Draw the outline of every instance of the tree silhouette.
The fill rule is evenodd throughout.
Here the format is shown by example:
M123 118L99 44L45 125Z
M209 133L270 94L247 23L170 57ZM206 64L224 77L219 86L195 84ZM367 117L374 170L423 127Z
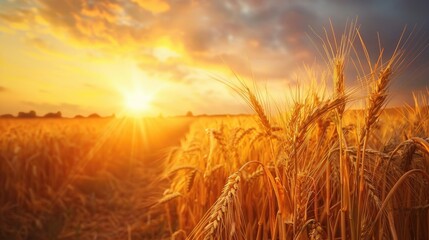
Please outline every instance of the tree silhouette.
M36 118L37 116L35 111L33 110L32 110L27 113L23 112L19 112L18 114L18 118Z
M4 115L0 115L0 118L13 118L15 117L11 114L2 114Z
M190 111L189 110L186 114L186 117L193 117L194 116L192 112Z
M62 117L62 113L59 111L56 113L48 113L44 115L44 118L60 118Z
M88 115L88 118L100 118L100 115L96 113L91 113L93 114Z

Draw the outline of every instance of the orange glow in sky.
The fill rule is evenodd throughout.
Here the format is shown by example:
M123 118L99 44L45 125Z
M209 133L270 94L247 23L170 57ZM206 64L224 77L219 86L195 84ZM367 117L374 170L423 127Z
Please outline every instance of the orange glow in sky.
M408 5L407 1L348 3L339 3L333 0L311 1L246 0L220 1L186 0L182 1L154 0L0 0L0 114L34 110L41 114L60 111L66 116L95 113L108 115L134 109L149 115L176 115L191 111L196 114L209 113L243 113L249 109L225 86L213 78L231 79L230 69L270 87L273 95L286 95L287 87L299 83L295 71L305 64L321 63L320 56L308 36L310 32L309 26L322 32L330 18L340 31L346 21L359 15L362 33L368 40L368 48L378 50L377 31L386 44L386 51L396 42L404 25L420 24L423 33L428 27L429 18L424 10L428 4L424 1L415 1ZM414 79L412 84L397 83L392 89L399 102L410 98L409 92L427 88L428 68L417 67L428 63L429 55L424 53L407 79ZM348 86L356 85L355 79L348 79Z
M149 109L151 100L150 96L146 94L139 90L135 90L129 93L127 93L124 97L124 106L129 113L134 115L138 115L142 114Z

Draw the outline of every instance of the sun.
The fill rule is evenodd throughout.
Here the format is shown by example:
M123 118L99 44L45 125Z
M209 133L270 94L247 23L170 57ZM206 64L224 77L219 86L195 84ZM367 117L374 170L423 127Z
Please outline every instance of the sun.
M134 90L124 94L124 107L126 111L127 115L138 116L144 115L149 109L152 98L150 94L145 94L143 91L139 90Z

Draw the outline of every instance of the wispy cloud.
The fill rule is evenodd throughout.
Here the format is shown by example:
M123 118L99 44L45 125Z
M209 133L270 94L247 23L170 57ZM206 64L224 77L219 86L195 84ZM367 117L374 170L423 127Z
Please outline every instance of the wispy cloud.
M345 21L359 16L363 34L367 39L368 48L378 48L376 33L380 32L387 45L394 45L404 25L423 24L429 20L425 12L421 10L429 7L428 1L416 0L412 3L379 1L347 2L332 0L325 0L314 3L310 1L281 1L277 0L263 1L170 1L154 0L112 1L106 0L90 1L68 1L38 0L36 4L17 4L16 8L1 13L0 17L5 21L30 25L38 24L36 19L40 18L53 29L53 37L60 31L76 39L77 43L101 48L105 51L121 52L122 50L134 52L137 59L142 55L155 57L151 49L156 48L160 38L170 39L173 48L183 46L182 64L192 62L204 63L210 58L214 64L220 65L224 64L217 56L227 56L233 61L232 65L240 65L244 58L263 64L254 67L269 76L274 72L295 67L291 63L307 63L314 60L314 49L308 38L309 26L319 29L331 18L336 25L344 25ZM162 72L165 68L165 64L160 64L154 57L152 62L140 63L148 69ZM30 42L39 48L47 48L47 42L37 36L30 39ZM283 58L283 67L279 68L273 63ZM176 79L187 74L177 71ZM286 74L274 74L281 78ZM425 30L429 30L429 26L424 26Z
M79 1L36 0L30 1L1 2L0 27L21 33L24 40L35 49L47 51L52 50L60 51L51 43L57 41L77 51L87 51L88 56L100 56L104 59L118 57L130 60L149 76L154 79L161 79L185 85L197 81L211 81L210 73L226 66L244 75L253 73L256 79L267 81L290 80L295 70L304 64L312 64L320 58L308 34L317 42L317 37L311 33L310 26L323 35L323 27L328 26L330 18L338 32L341 32L346 22L359 17L360 30L370 51L378 53L379 49L377 33L380 35L384 49L387 55L392 52L405 25L411 28L416 24L419 30L414 34L422 37L413 39L420 45L427 42L429 27L429 15L425 12L429 7L429 2L425 0L399 1L353 1L323 0L317 1L303 0L299 1L267 0L206 1L190 0L179 1L167 0L93 0ZM428 65L429 54L427 50L410 66L408 71L420 71L414 82L416 87L427 86L427 80L423 77L429 74L428 68L420 69L414 66ZM351 85L356 84L356 79L349 78L347 84ZM200 72L207 72L206 77L201 76Z

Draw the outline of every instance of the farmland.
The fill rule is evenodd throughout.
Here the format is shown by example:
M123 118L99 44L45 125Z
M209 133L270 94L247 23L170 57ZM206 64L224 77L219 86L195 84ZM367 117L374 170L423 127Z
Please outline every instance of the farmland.
M427 237L427 206L429 197L427 193L428 153L428 110L420 107L397 109L383 112L373 126L365 150L362 206L355 210L359 193L357 187L360 173L356 167L360 147L356 132L365 122L363 111L349 111L344 115L343 143L338 142L338 133L329 110L325 112L308 126L304 136L296 125L304 125L309 113L321 113L316 106L297 106L287 115L269 119L254 116L147 119L55 119L1 120L1 223L1 239L170 239L200 239L207 234L215 234L223 239L270 239L275 238L322 239L341 235L341 205L344 198L342 189L347 186L351 191L344 195L351 200L345 213L352 214L357 211L362 213L362 235L387 236L393 232L403 239L422 239ZM342 168L347 172L347 185L341 180ZM346 218L346 230L351 231L348 221L356 221ZM260 120L265 120L272 124L269 129Z
M173 51L159 50L159 60L169 62L161 71L168 69L182 77L193 75L195 79L174 80L175 84L148 80L149 85L121 86L122 74L117 74L116 90L122 93L124 102L119 117L102 118L97 114L75 118L63 118L61 111L38 118L35 111L20 112L17 118L7 113L0 120L0 239L191 239L275 240L280 239L312 240L329 239L429 239L429 92L426 79L420 79L418 90L405 93L406 88L392 91L392 85L399 80L408 80L408 76L400 78L428 46L424 39L416 38L404 28L397 42L384 49L377 33L378 51L367 44L356 21L346 23L344 33L338 36L332 24L321 33L313 32L323 64L303 67L302 75L283 84L272 77L275 90L262 87L252 73L242 76L231 67L231 73L217 72L209 76L187 74L171 59L180 56ZM207 111L237 112L237 105L229 98L217 98L223 92L234 94L252 111L247 115L208 115L194 116L190 110L184 117L146 117L157 110L183 108L198 105ZM111 106L103 101L113 95L102 86L83 83L84 91L77 91L75 99L84 102L94 96L91 92L110 93L97 104L106 111ZM62 106L72 112L84 109L83 105L62 103L56 105L19 100L17 104L47 108ZM389 101L396 98L398 93L409 94L411 101L389 105ZM151 77L156 78L157 74L136 74L137 70L128 78ZM3 93L13 95L13 90L2 86ZM260 43L253 42L256 49Z
M161 159L165 156L170 145L178 144L181 136L187 131L191 120L183 118L179 119L126 120L114 119L34 119L14 120L6 119L0 120L1 150L1 190L0 239L55 239L59 238L70 239L124 239L128 236L149 236L142 229L148 223L147 212L151 203L156 200L160 186L156 185L161 169Z

